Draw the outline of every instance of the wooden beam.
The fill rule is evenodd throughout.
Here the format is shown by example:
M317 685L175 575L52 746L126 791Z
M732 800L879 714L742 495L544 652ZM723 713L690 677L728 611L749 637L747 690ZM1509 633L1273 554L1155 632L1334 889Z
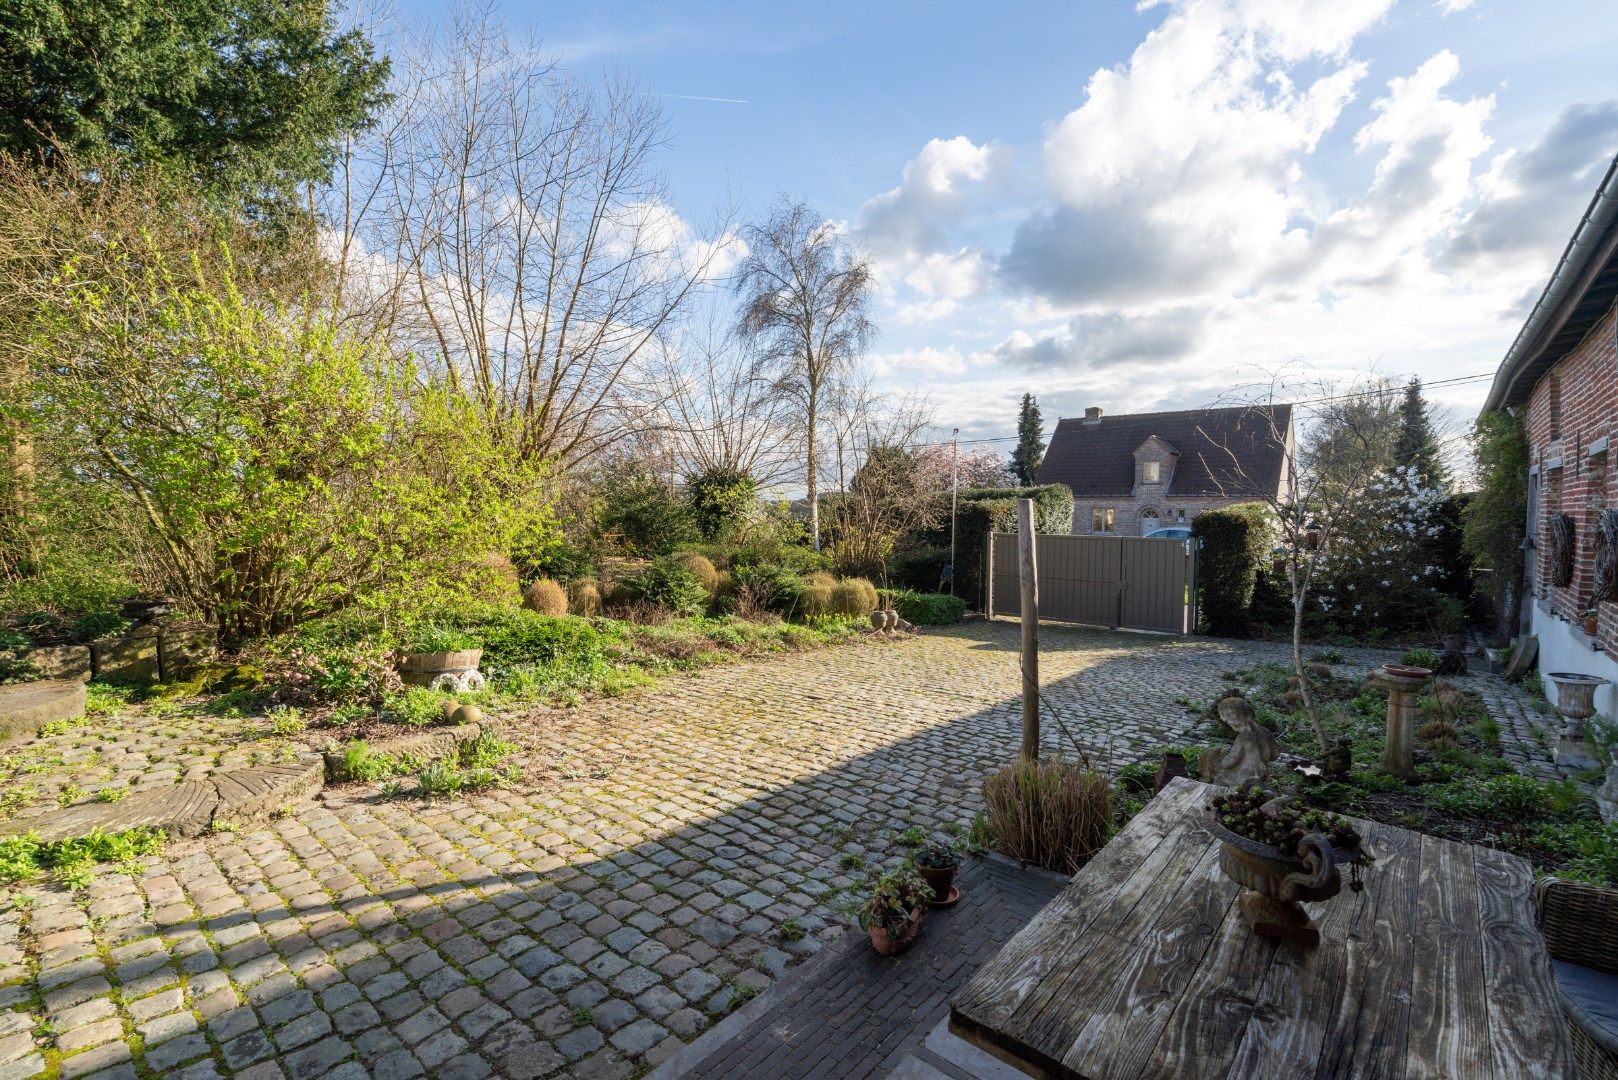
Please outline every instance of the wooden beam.
M1021 664L1023 699L1023 728L1021 756L1029 760L1038 760L1039 754L1038 600L1034 504L1033 499L1019 499L1018 504L1018 535L1021 614Z

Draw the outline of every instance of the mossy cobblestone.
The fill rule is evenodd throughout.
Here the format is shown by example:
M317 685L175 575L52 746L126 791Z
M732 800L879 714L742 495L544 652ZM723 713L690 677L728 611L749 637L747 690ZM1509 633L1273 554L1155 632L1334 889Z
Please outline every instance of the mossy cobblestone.
M868 642L674 675L635 695L505 717L501 734L519 745L527 773L513 786L458 800L381 797L378 785L329 788L268 822L179 842L129 868L105 865L77 892L43 882L7 888L0 918L0 1072L9 1075L217 1077L628 1076L667 1058L730 1009L846 928L843 907L869 867L894 855L894 831L964 826L981 807L982 777L1015 754L1020 728L1015 623L981 621L903 641ZM1182 700L1206 701L1224 671L1285 657L1283 646L1048 628L1041 665L1049 699L1087 753L1116 767L1190 736L1201 720ZM172 735L134 734L102 720L40 743L74 739L99 764L138 754L143 766L92 778L141 788L201 777L253 750L239 735L263 721L171 718ZM1048 751L1069 747L1054 719L1043 727ZM1348 649L1350 665L1379 663L1391 654ZM64 762L32 775L91 774ZM187 742L199 727L212 741Z

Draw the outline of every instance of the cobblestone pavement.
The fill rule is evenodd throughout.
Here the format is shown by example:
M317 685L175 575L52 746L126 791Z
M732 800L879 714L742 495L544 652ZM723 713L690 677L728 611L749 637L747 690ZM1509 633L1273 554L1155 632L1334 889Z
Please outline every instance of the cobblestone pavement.
M72 893L44 882L13 890L0 921L0 1076L200 1077L625 1076L652 1066L842 929L839 909L860 873L853 864L887 857L894 829L965 824L980 807L981 777L1014 755L1020 728L1016 623L970 623L911 641L865 642L672 677L638 695L514 718L507 729L544 768L516 788L458 801L388 800L363 787L334 788L267 826L178 843L130 868L102 867L89 887ZM1196 720L1183 701L1206 702L1224 670L1286 655L1280 646L1052 628L1043 630L1042 680L1077 740L1117 765L1187 734ZM186 767L163 765L184 738L135 713L150 730L110 733L108 743L155 740L144 753L157 776L183 775ZM1379 664L1389 653L1352 650L1347 666ZM1049 749L1065 744L1055 722L1044 725Z

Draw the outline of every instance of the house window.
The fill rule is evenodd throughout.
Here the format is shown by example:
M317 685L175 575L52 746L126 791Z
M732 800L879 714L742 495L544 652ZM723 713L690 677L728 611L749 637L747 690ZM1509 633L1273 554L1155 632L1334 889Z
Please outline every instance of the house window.
M1105 508L1097 507L1092 509L1092 533L1114 532L1114 509L1110 507Z
M1156 484L1161 482L1161 462L1149 461L1143 464L1143 482L1147 484Z
M1176 510L1176 520L1183 523L1186 519L1186 512L1184 508L1180 508Z

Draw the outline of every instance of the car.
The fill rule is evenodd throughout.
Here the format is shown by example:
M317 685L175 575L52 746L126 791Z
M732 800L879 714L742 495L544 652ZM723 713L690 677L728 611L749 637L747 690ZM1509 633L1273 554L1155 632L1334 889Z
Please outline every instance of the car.
M1191 538L1192 534L1190 528L1185 526L1172 526L1158 528L1144 534L1144 538L1156 538L1161 539L1184 540Z

